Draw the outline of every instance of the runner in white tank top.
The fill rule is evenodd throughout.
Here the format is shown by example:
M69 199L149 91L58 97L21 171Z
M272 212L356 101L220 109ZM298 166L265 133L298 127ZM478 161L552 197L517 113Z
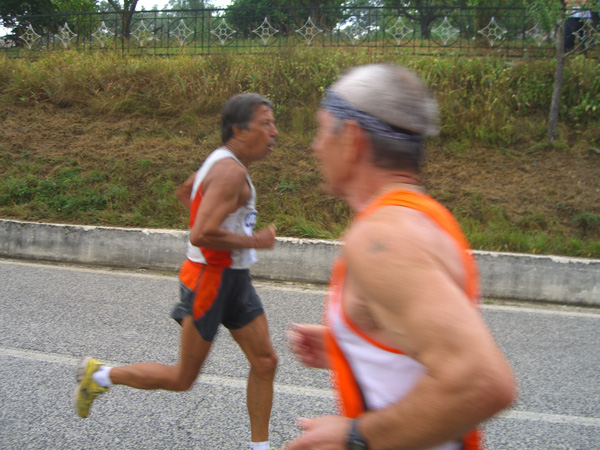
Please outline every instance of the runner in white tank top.
M245 248L226 251L216 251L194 246L188 238L187 259L198 263L214 265L235 269L246 269L256 262L256 249ZM252 235L255 227L257 213L256 208L256 192L248 174L246 178L251 192L247 203L239 208L228 216L220 226L230 232L238 234ZM221 147L211 153L196 173L190 198L190 230L193 226L197 210L202 200L202 193L201 184L205 177L216 163L226 158L231 158L243 165L233 153L225 147Z
M273 382L277 365L277 357L270 339L267 321L259 298L252 284L248 267L256 260L255 249L271 249L275 243L276 228L273 224L254 232L256 195L246 168L252 163L263 159L272 151L278 132L274 122L273 106L269 100L255 92L235 95L227 101L222 111L221 130L223 146L210 155L199 171L189 176L176 193L178 199L190 213L190 241L187 254L179 273L181 302L173 309L171 316L182 325L180 358L177 364L139 363L117 367L108 367L92 358L83 360L77 374L78 384L75 396L76 411L82 417L87 417L92 403L97 396L106 393L114 383L141 389L159 389L182 391L192 387L211 348L214 337L222 325L228 329L247 357L250 366L247 385L247 407L250 418L250 450L269 450L269 422L273 397ZM207 447L215 448L216 443Z

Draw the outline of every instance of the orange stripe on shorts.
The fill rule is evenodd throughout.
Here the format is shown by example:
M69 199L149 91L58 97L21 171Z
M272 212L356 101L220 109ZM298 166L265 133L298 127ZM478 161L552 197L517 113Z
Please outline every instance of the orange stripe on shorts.
M223 267L217 267L194 262L187 259L182 265L179 274L179 278L184 285L195 292L193 308L193 316L196 321L200 318L210 309L217 297L220 289L223 271Z

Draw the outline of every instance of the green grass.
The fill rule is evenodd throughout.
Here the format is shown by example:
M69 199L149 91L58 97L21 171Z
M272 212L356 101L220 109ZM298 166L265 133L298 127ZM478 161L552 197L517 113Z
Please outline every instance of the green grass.
M226 99L240 91L264 92L274 103L277 123L281 133L276 153L250 169L259 197L259 226L276 222L280 236L338 239L351 219L351 212L341 201L325 194L317 164L309 148L315 129L314 113L325 88L347 67L364 63L389 61L406 65L422 76L434 92L441 106L442 134L430 142L425 180L431 194L455 213L475 249L593 257L600 257L600 196L598 192L600 167L600 74L596 61L579 57L570 59L566 71L563 91L559 140L551 146L544 141L554 69L552 60L509 61L501 58L418 57L400 54L382 54L359 49L282 49L277 55L236 55L230 52L212 56L128 57L115 52L55 52L33 60L0 58L0 216L24 220L162 228L186 228L186 213L174 198L174 190L220 142L219 111Z

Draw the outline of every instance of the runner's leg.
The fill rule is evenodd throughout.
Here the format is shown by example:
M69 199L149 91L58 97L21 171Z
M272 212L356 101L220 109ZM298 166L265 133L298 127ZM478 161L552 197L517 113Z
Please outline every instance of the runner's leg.
M126 366L111 368L110 377L113 384L125 385L139 389L163 389L173 391L183 391L189 389L196 379L213 343L203 339L195 326L191 316L183 318L180 347L180 359L176 365L166 365L150 362L137 363Z
M256 442L268 441L269 423L273 398L273 382L276 370L278 358L270 340L266 317L264 312L242 328L229 331L246 356L250 364L247 388L247 406L250 419L251 433L251 441Z

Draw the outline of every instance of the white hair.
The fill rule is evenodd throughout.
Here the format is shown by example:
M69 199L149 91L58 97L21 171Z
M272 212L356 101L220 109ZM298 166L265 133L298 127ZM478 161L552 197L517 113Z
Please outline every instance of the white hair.
M420 78L414 73L405 67L389 64L372 64L356 67L351 69L332 85L331 89L349 103L357 108L394 126L424 136L438 135L438 104Z

